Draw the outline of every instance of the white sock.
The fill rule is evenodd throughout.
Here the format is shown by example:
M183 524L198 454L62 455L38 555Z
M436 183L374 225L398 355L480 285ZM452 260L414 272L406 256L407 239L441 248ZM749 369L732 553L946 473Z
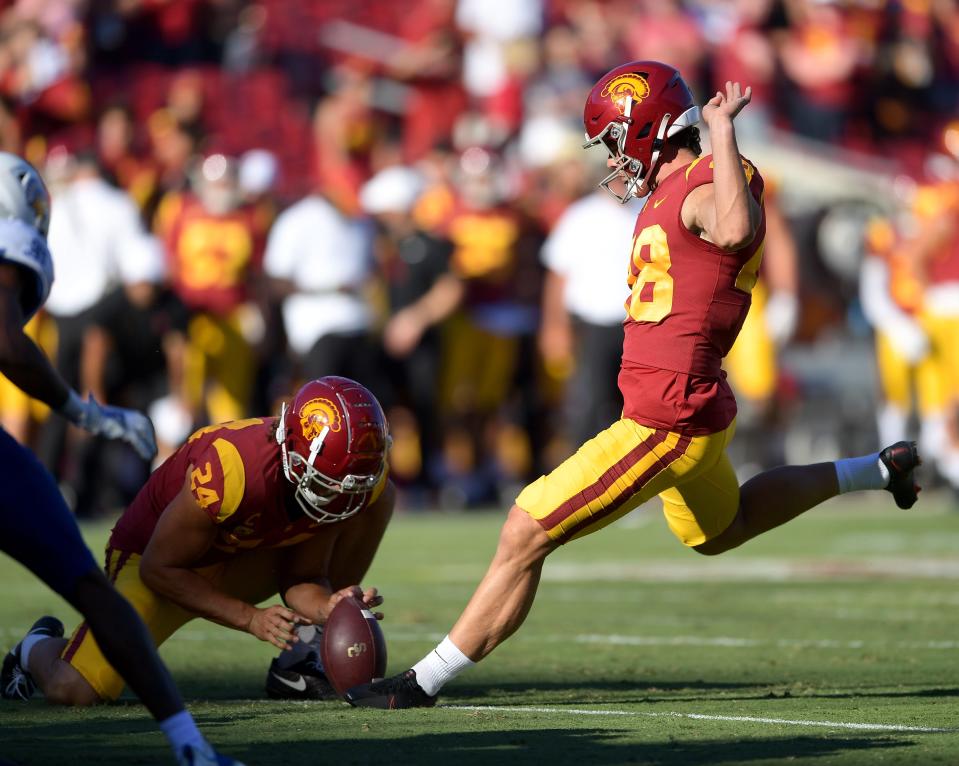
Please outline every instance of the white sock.
M210 747L197 727L192 715L186 710L182 710L159 723L160 728L177 756L185 745L191 745L196 749L206 751Z
M834 463L838 480L840 493L844 493L861 490L882 489L888 485L890 478L889 472L885 465L879 460L879 452L865 456L838 460Z
M29 665L29 658L33 648L39 643L52 638L48 635L38 633L36 634L29 634L21 641L20 648L21 667L28 672L30 672Z
M877 424L880 444L891 444L906 438L908 421L908 413L892 403L886 403L880 407L877 413Z
M447 635L439 645L412 668L416 674L416 679L421 688L429 695L436 695L445 683L476 664L465 655L451 640Z
M947 421L946 416L938 414L926 415L921 418L918 439L918 446L920 455L940 455L949 450L949 441Z

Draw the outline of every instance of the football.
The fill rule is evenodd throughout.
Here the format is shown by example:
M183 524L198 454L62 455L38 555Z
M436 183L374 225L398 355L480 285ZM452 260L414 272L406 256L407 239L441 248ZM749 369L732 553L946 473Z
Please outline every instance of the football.
M384 676L387 664L387 651L384 635L374 615L359 599L349 597L341 600L334 608L330 614L324 628L321 646L321 656L326 675L333 687L341 696L350 688Z

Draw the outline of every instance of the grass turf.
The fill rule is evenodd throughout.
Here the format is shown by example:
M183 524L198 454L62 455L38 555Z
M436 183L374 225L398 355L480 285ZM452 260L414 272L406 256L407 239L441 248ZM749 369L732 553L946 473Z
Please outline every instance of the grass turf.
M192 622L162 648L202 728L220 748L253 765L301 763L525 763L762 764L959 763L959 556L959 515L948 498L927 496L913 512L896 511L889 496L877 494L837 500L734 552L708 560L682 548L667 532L659 511L649 506L610 528L556 552L547 564L537 604L521 631L481 665L446 688L441 703L452 707L396 712L355 710L338 703L286 703L266 700L261 687L272 651L251 637L202 622ZM400 515L394 520L367 581L385 593L391 673L407 668L442 637L467 600L494 550L501 514ZM27 704L0 702L0 757L25 764L77 763L102 765L170 762L164 741L139 703L127 698L119 704L83 710L53 709L37 699ZM15 563L0 557L0 645L9 646L43 612L74 620L67 607ZM94 525L84 530L93 549L102 549L107 527ZM855 724L906 728L855 728Z

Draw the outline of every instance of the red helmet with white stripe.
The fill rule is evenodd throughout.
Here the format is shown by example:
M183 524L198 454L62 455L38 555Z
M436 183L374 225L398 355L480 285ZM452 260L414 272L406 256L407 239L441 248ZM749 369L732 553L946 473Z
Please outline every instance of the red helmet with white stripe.
M611 173L599 184L624 203L632 196L641 197L649 192L649 179L656 167L663 147L667 138L700 122L700 112L688 87L677 70L669 65L653 61L635 61L617 67L604 75L590 90L584 110L585 148L602 143L616 163ZM626 178L626 191L621 195L609 189L609 184L621 174Z
M289 406L283 405L276 435L281 451L283 469L287 478L296 485L295 498L305 514L322 524L341 521L359 512L367 503L373 490L383 478L387 469L387 451L390 440L386 419L380 404L370 391L355 381L344 377L328 376L307 383L297 392Z

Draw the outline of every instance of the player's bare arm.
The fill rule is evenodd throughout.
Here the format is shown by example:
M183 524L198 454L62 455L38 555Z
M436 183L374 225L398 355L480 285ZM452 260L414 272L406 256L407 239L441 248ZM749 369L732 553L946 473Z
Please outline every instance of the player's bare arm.
M273 605L262 609L222 592L192 569L212 545L216 532L215 524L197 504L187 479L181 490L162 514L141 559L140 574L143 581L150 588L188 611L228 627L249 633L282 649L289 648L296 639L293 630L296 624L307 624L309 619L282 605Z
M20 294L22 287L19 267L10 263L1 263L0 268L0 372L25 393L57 410L63 406L68 397L69 389L43 353L23 330L24 319L21 307Z
M392 355L399 358L407 356L417 345L426 331L446 318L460 305L465 290L460 279L452 274L445 274L439 278L421 298L412 304L398 311L388 322L384 329L384 342L386 350Z
M329 614L341 599L352 596L364 602L368 607L373 608L383 603L383 598L376 588L363 588L358 584L341 585L342 577L354 574L349 572L333 572L336 548L345 545L353 527L366 524L366 519L362 514L348 520L329 527L329 534L322 533L310 539L291 547L288 555L283 558L279 574L280 594L288 606L318 624L324 624ZM383 619L382 613L376 612L377 619ZM383 496L376 503L386 500Z
M761 220L761 208L751 193L737 145L733 123L735 117L751 100L751 87L742 92L739 83L726 82L725 92L720 91L703 107L702 116L709 129L713 161L713 183L702 186L692 191L685 200L682 210L683 223L690 230L725 250L735 251L749 244L758 230Z

